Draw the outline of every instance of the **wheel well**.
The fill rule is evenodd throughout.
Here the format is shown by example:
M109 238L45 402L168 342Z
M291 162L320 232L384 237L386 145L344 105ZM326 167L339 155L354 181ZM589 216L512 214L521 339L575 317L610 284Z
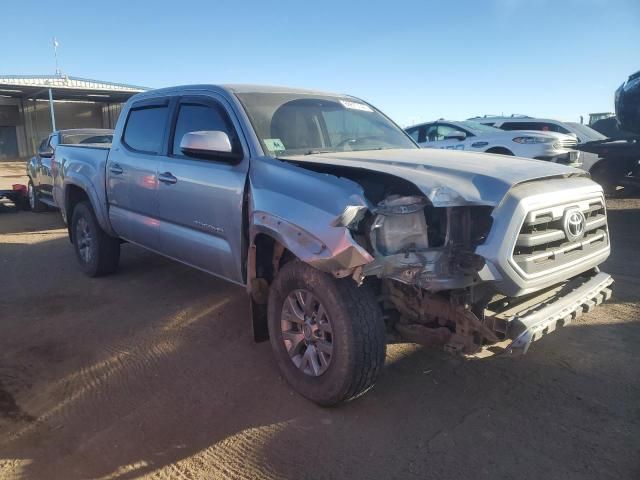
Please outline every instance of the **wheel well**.
M493 147L485 151L485 153L492 153L497 154L508 155L512 156L515 154L508 149L504 147Z
M67 221L67 225L68 233L70 241L73 241L72 236L71 219L72 221L73 211L76 205L81 202L89 199L87 193L81 188L77 186L73 185L68 185L65 198L65 208Z
M275 239L267 234L259 233L254 238L250 248L247 271L247 284L251 302L254 340L258 342L268 340L267 311L267 306L270 286L281 267L285 264L296 259L295 255Z
M295 259L295 255L287 249L279 242L272 237L266 234L260 233L254 237L253 243L256 249L255 277L267 280L269 284L273 281L279 270L284 264Z

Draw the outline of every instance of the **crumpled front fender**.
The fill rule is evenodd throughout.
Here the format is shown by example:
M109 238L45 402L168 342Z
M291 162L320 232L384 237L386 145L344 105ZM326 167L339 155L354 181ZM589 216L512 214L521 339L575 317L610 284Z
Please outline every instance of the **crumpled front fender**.
M267 234L279 242L301 260L325 272L340 276L346 272L373 261L373 257L353 239L348 228L335 222L349 206L370 207L360 186L353 181L300 168L285 162L264 158L253 162L249 177L249 227L251 243L259 233Z

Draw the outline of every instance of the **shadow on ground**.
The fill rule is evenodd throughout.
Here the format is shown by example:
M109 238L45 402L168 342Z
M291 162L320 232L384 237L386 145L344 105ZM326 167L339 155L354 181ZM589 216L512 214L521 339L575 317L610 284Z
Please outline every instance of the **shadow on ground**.
M0 296L0 402L0 476L23 478L107 478L130 479L153 475L159 478L554 478L572 479L637 478L640 429L640 392L637 347L640 343L638 261L631 238L638 233L638 210L610 211L614 253L607 266L617 278L615 301L535 344L526 357L467 361L410 345L390 346L386 367L375 390L342 408L322 409L295 395L279 375L268 344L253 344L249 332L249 311L243 290L129 245L124 246L121 272L108 278L88 279L80 274L63 229L53 230L49 214L25 219L26 213L10 216L18 223L0 224L0 250L0 265L15 276ZM41 221L41 231L52 229L51 236L19 233L21 223L34 228Z

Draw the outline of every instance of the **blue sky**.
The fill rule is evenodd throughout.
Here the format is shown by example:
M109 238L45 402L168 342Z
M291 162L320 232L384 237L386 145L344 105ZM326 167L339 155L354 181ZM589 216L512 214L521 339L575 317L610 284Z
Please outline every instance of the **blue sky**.
M352 94L370 101L403 125L442 117L460 119L483 113L520 113L577 121L580 114L613 109L613 92L629 74L640 69L640 0L484 0L376 2L322 1L197 1L193 0L144 2L112 0L51 2L22 0L3 4L0 34L0 74L47 74L55 71L51 38L55 35L60 43L59 57L62 70L69 75L155 87L189 83L257 83L307 87Z

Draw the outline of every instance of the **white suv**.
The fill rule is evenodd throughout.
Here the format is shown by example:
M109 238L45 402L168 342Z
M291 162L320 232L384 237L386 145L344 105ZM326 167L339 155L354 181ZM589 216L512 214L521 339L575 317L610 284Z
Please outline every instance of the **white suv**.
M536 118L525 116L513 116L507 117L493 116L472 117L467 120L495 127L504 130L512 131L517 130L532 130L550 132L555 132L575 136L579 144L595 140L602 140L608 138L586 125L575 122L566 122L550 119Z
M592 141L605 140L607 137L586 125L575 122L562 122L557 120L536 118L525 116L512 116L508 117L490 116L484 116L482 117L475 117L469 120L498 128L502 130L510 131L531 130L547 132L555 132L570 135L575 137L578 144L582 144ZM588 171L599 161L598 156L592 153L582 152L581 154L582 168Z
M408 134L423 148L439 148L492 153L544 160L576 166L580 166L580 152L571 149L578 143L574 137L554 132L526 131L508 132L473 121L456 121L438 120L438 121L412 126L405 129Z

